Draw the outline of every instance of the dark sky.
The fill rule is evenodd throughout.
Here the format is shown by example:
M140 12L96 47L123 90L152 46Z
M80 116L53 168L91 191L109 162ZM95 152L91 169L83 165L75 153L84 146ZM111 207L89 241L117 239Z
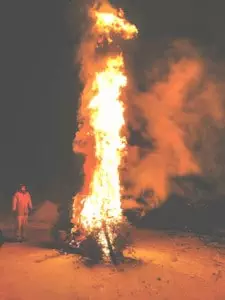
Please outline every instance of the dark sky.
M5 193L11 192L19 182L27 182L33 190L48 194L54 188L56 195L61 186L67 185L71 186L76 180L76 168L72 151L72 141L75 128L76 116L76 108L79 91L77 74L74 64L74 55L76 47L76 35L79 24L79 6L80 0L35 0L1 1L0 7L1 33L0 64L1 83L0 96L1 105L0 114L0 134L1 138L0 157L0 190ZM183 38L187 37L197 41L203 47L210 48L216 57L223 56L225 43L223 31L225 27L223 1L208 1L201 1L129 0L112 0L116 4L121 3L131 20L139 26L141 38L145 41L152 41L167 38Z
M50 185L59 184L68 174L69 167L72 163L72 140L75 127L77 88L73 54L73 46L70 41L66 20L68 5L67 1L25 1L3 1L0 6L1 16L1 50L0 61L1 82L0 97L1 101L0 118L0 133L1 137L0 160L0 187L4 192L14 188L18 182L26 182L34 189L45 189Z

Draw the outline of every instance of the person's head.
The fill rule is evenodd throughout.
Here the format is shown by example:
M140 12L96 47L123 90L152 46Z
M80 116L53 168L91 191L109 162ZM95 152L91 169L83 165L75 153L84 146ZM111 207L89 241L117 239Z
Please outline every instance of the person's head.
M27 190L27 188L25 184L20 184L19 190L23 193L25 193Z

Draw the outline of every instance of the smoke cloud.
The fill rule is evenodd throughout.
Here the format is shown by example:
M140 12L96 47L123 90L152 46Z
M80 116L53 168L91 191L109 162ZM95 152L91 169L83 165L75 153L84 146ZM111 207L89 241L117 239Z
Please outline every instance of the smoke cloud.
M128 193L137 197L148 191L153 191L155 196L149 200L157 202L165 200L171 191L171 179L181 176L197 175L206 176L204 164L215 164L215 151L203 155L205 143L200 141L203 134L207 135L214 128L220 128L223 123L224 113L221 87L215 79L210 77L209 70L210 64L200 56L195 48L187 41L180 41L174 43L164 60L154 64L152 70L147 70L147 76L149 80L145 92L140 92L134 84L128 97L127 104L127 117L132 137L135 133L138 137L134 143L128 147L126 167L122 176ZM131 78L134 83L135 78ZM144 58L148 61L148 57Z

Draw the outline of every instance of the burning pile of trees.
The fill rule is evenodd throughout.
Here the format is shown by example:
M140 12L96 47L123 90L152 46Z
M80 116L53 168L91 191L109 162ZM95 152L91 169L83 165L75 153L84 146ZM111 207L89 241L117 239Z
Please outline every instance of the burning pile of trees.
M69 252L81 254L82 257L92 263L112 263L116 265L120 263L124 262L124 256L123 254L124 250L129 249L131 245L131 238L130 225L125 219L122 223L116 224L108 229L105 222L102 223L102 228L98 229L95 229L90 232L85 231L83 228L77 228L68 234L68 237L66 241L68 250ZM114 239L111 238L113 233L115 237Z
M108 228L106 223L103 219L101 227L88 231L80 224L77 226L71 223L69 227L66 221L60 223L60 217L57 223L54 227L52 231L52 236L56 243L56 246L60 252L65 253L79 254L86 261L92 264L105 263L111 263L115 265L124 262L124 250L130 251L132 248L131 225L124 216L120 223L116 223Z
M97 261L105 261L110 260L114 263L121 259L123 251L129 243L129 225L122 215L121 200L121 193L120 170L126 151L127 142L124 129L125 125L124 112L125 108L122 95L127 85L127 80L123 52L117 41L122 40L128 40L134 38L138 32L137 28L126 20L122 11L114 9L107 0L103 0L88 8L88 14L90 22L89 26L80 45L79 57L81 64L81 79L84 85L80 103L78 118L79 129L74 140L74 153L81 153L85 158L84 167L84 183L80 192L74 197L72 223L72 227L68 241L69 248L80 249L83 255Z

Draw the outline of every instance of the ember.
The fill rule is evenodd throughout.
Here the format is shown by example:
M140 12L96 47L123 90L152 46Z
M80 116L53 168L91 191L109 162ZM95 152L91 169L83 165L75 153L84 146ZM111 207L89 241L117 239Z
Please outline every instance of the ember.
M81 54L82 68L81 73L84 86L79 113L79 118L80 128L76 135L74 143L74 151L81 153L85 156L84 171L85 178L83 187L79 194L74 197L73 214L72 222L74 225L73 232L77 232L77 227L82 229L87 239L95 240L100 247L102 252L102 256L104 260L114 260L114 254L122 251L125 246L118 242L121 238L121 227L124 223L121 207L121 189L119 168L120 169L126 148L126 137L122 134L122 130L125 124L124 117L124 107L121 94L127 84L127 78L125 73L124 58L121 50L118 46L111 54L109 44L114 44L114 37L119 36L126 40L133 38L138 32L136 27L125 20L123 12L114 9L108 4L97 8L90 8L89 15L92 21L92 25L87 35L88 36L81 45ZM102 54L97 51L100 46L104 49Z

